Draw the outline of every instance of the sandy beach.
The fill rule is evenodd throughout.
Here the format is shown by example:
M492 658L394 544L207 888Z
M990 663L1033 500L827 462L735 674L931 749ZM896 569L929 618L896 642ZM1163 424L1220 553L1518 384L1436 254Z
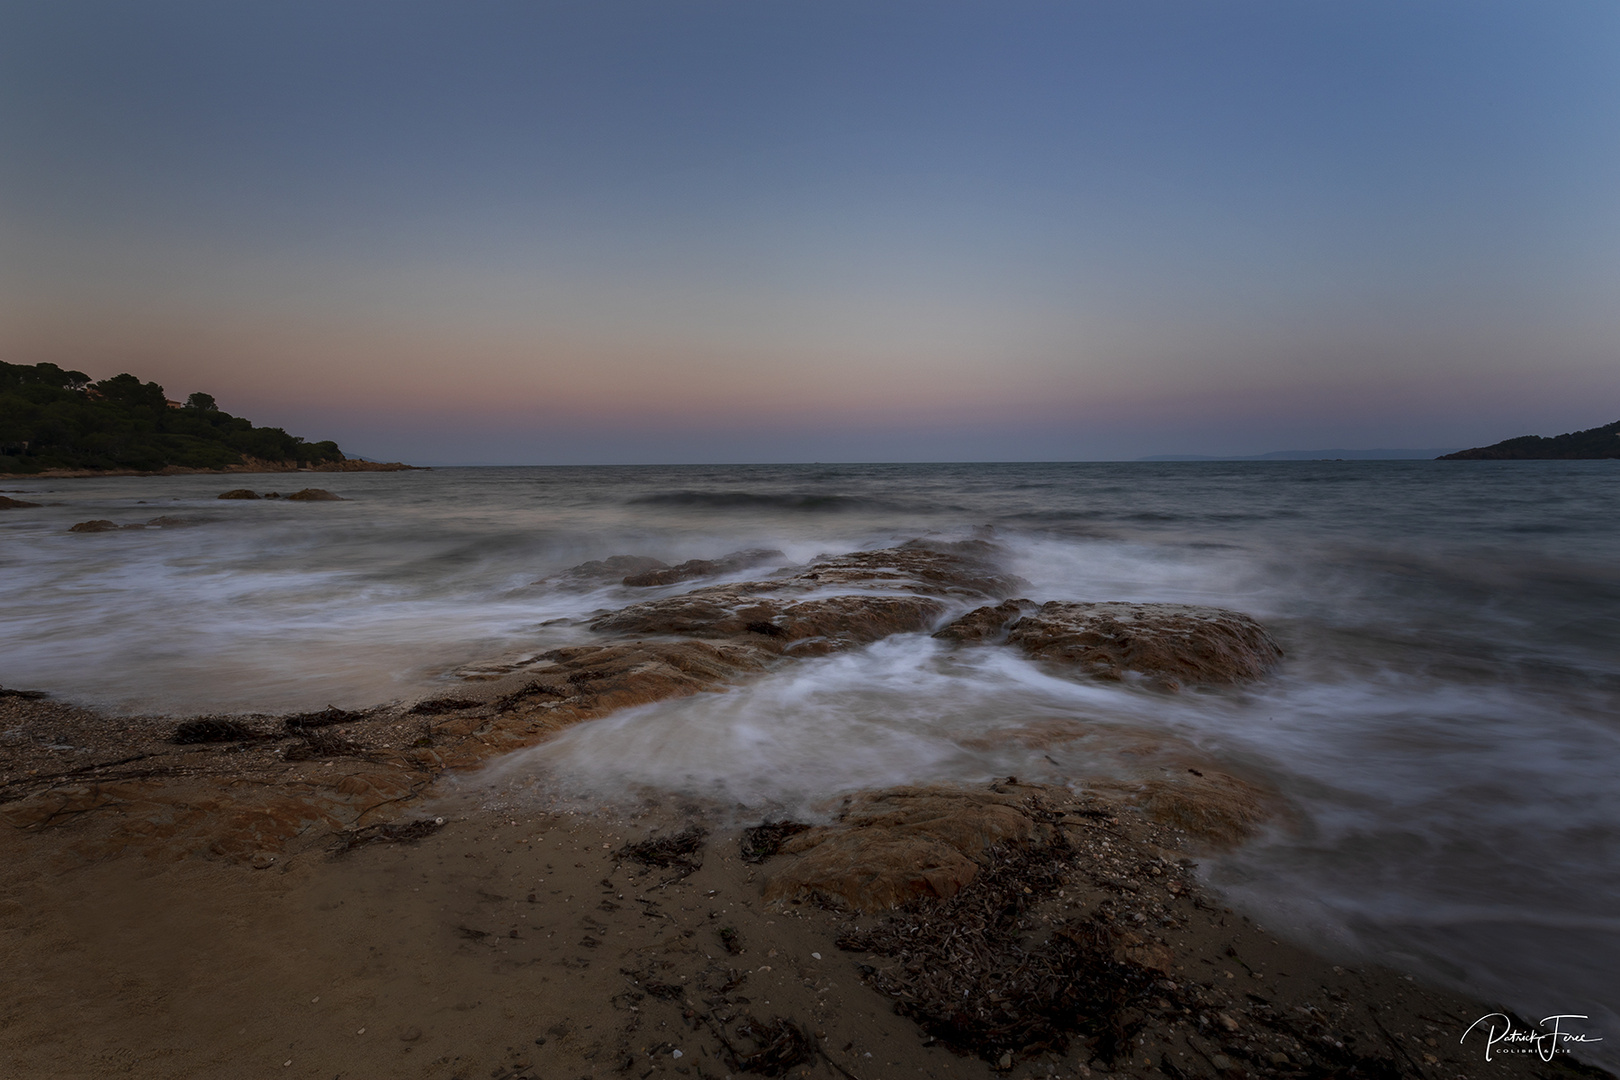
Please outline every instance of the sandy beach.
M1461 1039L1470 1022L1496 1010L1377 968L1343 968L1276 939L1196 883L1196 842L1122 802L1018 783L927 792L938 804L1038 806L1047 836L982 852L980 874L948 900L925 896L896 912L864 913L823 893L766 900L771 884L793 877L790 855L745 862L742 830L718 824L699 807L647 806L628 816L504 809L451 789L427 787L403 803L396 830L313 827L254 853L188 850L138 829L120 800L142 781L104 783L99 809L28 821L29 798L4 806L5 954L10 984L0 1037L10 1076L605 1077L769 1075L887 1077L1053 1076L1242 1077L1573 1075L1569 1057L1483 1056L1483 1038ZM204 769L169 792L206 816L185 834L192 842L253 807L233 803L232 792L257 781ZM306 774L296 785L310 805L350 805L347 778L323 785ZM956 1019L938 1010L938 985L968 992ZM707 831L686 853L668 857L657 843ZM9 711L7 733L53 717ZM985 912L1011 921L986 931ZM1052 980L1080 990L1067 1001Z

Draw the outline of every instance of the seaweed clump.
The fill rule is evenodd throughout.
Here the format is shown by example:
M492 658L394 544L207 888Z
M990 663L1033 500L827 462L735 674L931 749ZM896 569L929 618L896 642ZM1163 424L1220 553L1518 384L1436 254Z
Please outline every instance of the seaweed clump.
M244 741L263 737L241 721L228 719L206 718L180 723L169 738L171 743L177 745L188 745Z
M882 969L860 964L865 981L895 1001L895 1011L914 1020L931 1036L1007 1069L1016 1054L1048 1051L1064 1052L1075 1035L1083 1036L1101 1058L1110 1062L1125 1052L1147 1017L1143 1007L1152 995L1156 973L1119 956L1115 932L1101 913L1043 924L1030 917L1033 906L1056 893L1075 866L1075 854L1059 831L1048 845L1030 848L999 846L991 849L989 865L971 882L947 900L913 900L870 931L846 933L837 940L840 948L892 958L899 963ZM1041 940L1030 939L1037 929L1046 936Z
M757 826L743 830L740 840L741 858L748 863L761 863L777 854L783 842L789 837L808 830L811 826L800 822L768 820Z
M375 843L415 843L436 832L445 823L443 818L423 819L369 826L342 832L333 846L333 855L341 855L359 847Z
M655 836L639 842L624 845L614 854L619 858L628 858L645 866L664 868L682 868L687 874L695 871L701 864L691 858L701 850L709 832L700 826L692 826L679 832L665 836Z

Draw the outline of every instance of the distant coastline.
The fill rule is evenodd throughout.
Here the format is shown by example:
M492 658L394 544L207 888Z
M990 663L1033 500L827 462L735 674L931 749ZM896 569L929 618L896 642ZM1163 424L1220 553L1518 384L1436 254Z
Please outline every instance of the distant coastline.
M0 474L12 478L29 478L52 479L126 476L210 475L284 473L300 472L305 473L430 471L432 467L393 462L387 463L353 459L315 464L306 464L245 459L243 463L215 469L169 465L157 470L113 469L48 469L32 473L12 472Z
M1455 448L1428 448L1424 449L1369 449L1363 450L1339 449L1275 451L1256 455L1220 455L1174 454L1156 455L1135 459L1142 462L1245 461L1430 460L1452 453Z
M1489 446L1472 448L1442 455L1441 460L1596 460L1620 458L1620 420L1604 426L1552 437L1529 435L1509 439Z

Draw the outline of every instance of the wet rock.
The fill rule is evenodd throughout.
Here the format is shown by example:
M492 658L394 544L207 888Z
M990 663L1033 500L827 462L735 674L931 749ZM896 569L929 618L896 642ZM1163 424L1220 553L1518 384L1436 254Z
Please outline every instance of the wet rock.
M756 566L774 560L786 559L784 552L773 549L749 549L732 553L715 560L690 560L672 568L661 564L657 567L627 574L622 580L623 585L635 587L647 587L671 584L702 577L708 577Z
M307 488L284 497L288 500L297 501L349 501L324 489L312 488Z
M1279 813L1279 801L1275 794L1245 780L1210 768L1206 765L1202 770L1189 769L1156 777L1137 786L1127 797L1155 821L1178 828L1209 845L1217 847L1232 847L1251 835L1261 824Z
M1024 599L1012 599L998 605L981 607L956 620L933 635L937 639L966 643L998 644L1005 643L1011 626L1022 618L1039 610L1039 605Z
M189 526L201 523L201 519L165 515L151 519L144 524L148 526L162 528L173 528Z
M79 533L90 533L110 531L115 531L120 528L115 522L105 519L97 519L78 523L70 527L69 531Z
M1030 585L1026 580L999 570L1000 549L987 541L977 540L950 542L918 539L890 548L819 557L807 567L795 573L788 582L798 586L823 588L850 585L866 588L892 588L932 596L1009 598Z
M543 654L541 659L553 666L543 672L548 678L540 686L555 688L555 692L543 691L523 695L522 704L549 705L564 700L570 715L597 715L615 709L694 693L729 684L746 675L762 671L769 656L749 647L690 640L670 642L650 642L566 647ZM513 701L509 707L519 706L521 701Z
M255 492L249 489L232 489L217 496L218 499L225 500L256 500L261 497Z
M622 582L629 577L666 568L668 564L659 559L648 556L630 555L616 555L600 560L591 560L572 567L551 579L543 579L541 583L594 586L615 582Z
M858 795L837 825L814 828L785 839L779 847L783 856L793 856L766 879L764 893L768 901L808 895L834 899L864 912L882 911L921 897L948 898L978 875L981 857L993 844L1028 842L1046 830L1024 811L1018 795L941 787L906 787Z
M4 496L0 496L0 509L38 508L41 504L15 499Z
M941 602L926 597L851 595L799 601L716 588L629 606L591 624L594 631L624 635L670 635L701 638L742 638L767 651L797 655L821 655L879 640L892 634L925 630L936 624L947 610Z
M1016 601L976 610L937 633L937 637L966 642L991 642L1002 640L1034 658L1070 665L1089 676L1119 680L1128 672L1146 676L1173 690L1185 683L1219 684L1258 679L1282 658L1282 650L1260 624L1245 614L1217 608L1168 604L1050 602L1033 609L1028 601Z

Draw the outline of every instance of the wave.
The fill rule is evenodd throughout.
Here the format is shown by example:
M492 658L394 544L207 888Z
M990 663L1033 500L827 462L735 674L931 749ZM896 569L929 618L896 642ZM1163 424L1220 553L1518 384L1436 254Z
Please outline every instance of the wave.
M683 490L635 496L627 501L632 505L679 507L705 509L764 509L809 512L905 512L923 509L895 501L864 496L811 493L764 493L760 492Z

